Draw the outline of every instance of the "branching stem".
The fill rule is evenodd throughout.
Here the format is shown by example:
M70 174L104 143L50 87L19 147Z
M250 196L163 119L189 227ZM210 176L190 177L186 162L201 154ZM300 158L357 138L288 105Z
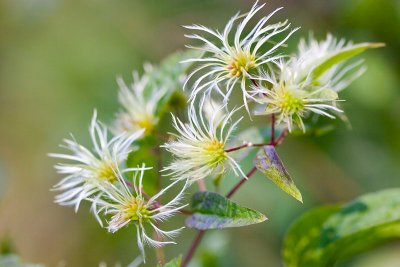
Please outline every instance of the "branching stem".
M226 150L224 151L228 153L232 152L243 149L243 148L254 147L260 147L268 145L271 145L271 143L264 143L256 144L250 143L246 143L240 146L236 147L234 147Z
M275 127L276 121L275 114L271 114L271 136L269 144L258 144L246 143L242 145L225 150L227 153L235 151L249 147L258 147L268 145L276 146L281 144L287 135L289 130L286 128L281 132L279 136L275 139ZM188 252L184 258L182 262L182 267L186 267L190 261L199 245L205 233L205 230L199 230L192 243ZM226 198L231 198L240 188L257 170L256 166L253 166L249 172L227 193ZM258 86L257 82L251 78L252 83L256 86ZM199 184L200 192L203 189L200 183Z

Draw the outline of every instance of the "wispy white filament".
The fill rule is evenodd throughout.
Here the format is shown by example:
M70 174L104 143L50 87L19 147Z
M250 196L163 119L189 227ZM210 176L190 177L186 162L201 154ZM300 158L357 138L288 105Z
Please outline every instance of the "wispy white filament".
M189 119L188 123L184 123L178 118L172 115L173 125L177 131L176 140L168 142L162 146L174 156L174 160L166 167L163 170L176 179L183 180L188 179L192 181L205 178L212 174L221 174L225 171L226 167L230 167L236 175L245 176L240 167L234 159L224 151L226 143L242 117L233 122L232 117L237 110L237 108L227 114L223 114L224 107L220 107L212 113L212 117L204 118L203 111L197 112L192 105L189 110ZM200 108L204 106L204 97L200 104Z
M222 33L217 30L213 30L201 25L184 26L187 28L199 32L198 34L185 35L189 38L197 40L205 44L203 46L197 47L189 46L187 47L200 50L205 54L200 58L192 58L184 62L196 62L200 64L188 77L184 87L186 87L189 80L193 80L191 96L192 101L203 91L208 93L213 91L217 92L223 96L226 102L237 84L241 86L244 104L248 112L248 99L254 99L252 94L248 90L248 84L250 79L258 79L250 73L257 73L261 71L263 66L281 57L275 54L277 49L285 43L286 41L297 29L290 31L279 41L266 50L261 49L268 42L272 42L273 38L289 29L290 25L287 21L280 23L268 24L270 18L282 8L280 8L260 20L256 24L248 34L244 34L244 30L254 16L265 4L258 6L257 1L248 14L240 15L239 13L232 17L225 27ZM203 37L200 33L204 33L215 39L215 42ZM236 25L232 43L230 40L231 32L235 25ZM195 78L197 74L204 73Z
M152 239L146 232L146 225L153 229L160 238L173 238L185 227L169 231L162 230L158 227L157 223L165 220L177 213L186 206L179 204L187 187L187 182L182 188L179 193L174 196L172 200L163 205L157 201L165 192L176 185L179 181L172 182L171 184L161 190L152 197L145 195L142 182L144 178L145 171L149 169L144 166L137 168L134 172L130 189L127 183L124 179L122 174L117 168L116 173L118 180L117 184L106 184L101 187L102 195L101 197L92 198L92 210L99 219L101 214L112 217L107 223L107 230L113 233L133 222L136 228L138 247L144 260L145 256L144 246L159 247L169 244L176 244L172 241L164 241ZM132 208L132 202L136 205Z
M361 75L365 70L360 61L347 65L345 61L334 64L319 77L313 77L313 71L325 61L342 49L347 49L352 48L353 44L342 39L338 41L332 35L328 34L326 39L319 42L310 36L308 43L303 39L300 41L297 54L287 59L282 59L275 62L275 67L271 68L269 72L263 74L263 80L267 82L270 86L253 86L253 93L258 95L257 102L265 103L265 107L263 111L258 111L255 113L259 115L272 114L277 114L277 123L284 122L287 126L291 131L295 123L305 132L305 126L302 119L312 113L332 118L335 118L334 113L343 112L338 107L337 102L339 101L337 93L349 85L353 80Z
M65 139L62 147L69 150L72 154L63 154L51 153L49 156L69 161L69 163L59 163L55 167L59 174L67 175L52 189L63 192L55 197L55 202L62 205L75 206L75 210L78 210L81 201L99 192L101 184L112 182L113 178L113 168L121 165L132 149L132 143L143 133L143 129L131 134L122 133L108 140L108 132L106 127L97 121L97 115L95 110L89 130L91 139L94 149L92 150L81 145L73 139Z
M115 129L117 133L128 132L134 132L140 129L145 129L147 134L151 133L153 129L157 126L159 118L157 114L160 102L167 94L167 88L162 88L150 81L149 74L150 70L148 65L146 71L141 78L137 72L133 72L133 83L128 87L120 76L117 80L120 89L119 90L118 98L119 102L123 108L123 110L117 114L117 118L115 122Z

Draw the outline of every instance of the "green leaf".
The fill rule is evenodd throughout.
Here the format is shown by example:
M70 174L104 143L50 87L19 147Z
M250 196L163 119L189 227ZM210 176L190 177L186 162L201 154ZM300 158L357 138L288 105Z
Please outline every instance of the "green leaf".
M263 173L284 191L302 203L302 196L300 192L295 185L292 179L284 166L275 149L273 145L268 145L263 147L263 153L258 154L255 159L255 165L259 171Z
M286 267L295 267L306 266L310 267L317 266L317 262L320 255L318 250L319 242L319 237L322 226L329 217L340 209L340 206L327 206L316 208L302 215L289 229L284 240L283 249L283 257Z
M366 195L359 198L345 206L338 212L329 218L324 224L321 233L320 242L324 250L323 259L328 265L332 262L336 262L342 259L347 258L353 255L378 244L388 239L400 238L400 189L392 189Z
M289 231L284 243L284 258L286 265L290 267L305 266L325 267L332 266L336 263L369 249L386 241L396 239L400 239L400 189L389 189L363 196L348 204L336 211L328 211L327 208L320 208L311 212L299 219ZM303 247L298 249L294 244L299 244ZM307 236L306 241L303 240Z
M315 81L316 80L332 67L361 53L368 49L373 48L377 48L382 47L385 45L382 43L363 43L355 45L348 47L346 47L337 51L329 56L320 64L316 67L314 69L312 72L312 77Z
M238 227L245 226L262 222L268 219L261 213L245 207L240 206L234 202L214 192L197 192L192 199L192 209L194 213L186 219L186 226L202 230L209 229L216 229L232 227Z
M181 255L173 259L167 263L165 263L164 267L180 267L181 265L182 257ZM157 267L161 267L160 263L159 265L158 263Z

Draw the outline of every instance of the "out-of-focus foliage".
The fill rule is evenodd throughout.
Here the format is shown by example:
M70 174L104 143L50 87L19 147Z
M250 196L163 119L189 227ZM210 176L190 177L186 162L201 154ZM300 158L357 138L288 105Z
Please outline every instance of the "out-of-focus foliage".
M285 264L289 267L306 266L314 267L332 266L337 262L341 261L384 242L387 241L400 238L400 189L391 189L365 195L340 208L338 207L320 207L309 212L296 221L289 231L286 237L283 251Z
M151 90L153 85L157 88L166 88L167 92L163 98L159 103L157 107L157 116L169 122L168 118L163 117L169 112L182 110L186 105L187 99L181 89L185 76L186 71L190 64L181 64L180 62L193 55L196 52L188 51L183 52L177 52L169 56L158 65L152 66L151 70L148 73L149 80L148 85L145 89L145 92ZM153 166L153 169L148 172L143 182L145 191L150 194L154 194L157 190L158 185L157 180L160 166L155 155L161 153L161 149L155 149L162 141L158 135L160 131L156 131L154 135L146 137L144 140L138 140L137 145L138 149L130 153L128 159L128 166L133 167L139 166L144 163L148 166ZM158 128L163 127L159 125ZM163 120L159 123L162 124Z
M159 66L155 66L149 74L149 83L152 87L154 85L159 88L167 88L168 92L158 107L159 114L157 115L162 116L166 112L179 110L185 106L187 100L182 92L182 85L186 76L186 72L190 65L189 63L180 63L183 61L194 56L199 52L196 51L187 50L183 52L177 52L169 56L162 61Z
M43 265L37 264L32 264L24 263L15 255L10 254L8 255L4 255L0 256L0 267L43 267Z
M76 216L70 209L58 207L52 203L54 194L48 190L59 178L55 176L52 166L55 162L44 155L53 152L60 140L72 131L77 139L86 141L87 125L94 107L98 109L101 121L110 122L118 111L116 75L129 77L132 70L141 70L144 62L156 63L167 55L183 48L188 43L183 34L187 32L179 25L199 23L220 27L234 12L247 10L254 2L237 0L131 1L0 0L0 94L0 120L2 124L0 132L0 239L11 237L18 253L25 262L42 262L49 266L65 265L70 266L97 266L99 262L128 264L138 253L135 249L135 234L132 228L123 228L119 234L111 235L95 225L95 219L86 212L79 212ZM327 120L318 121L330 130L320 137L320 130L315 130L316 136L296 136L292 133L277 151L303 195L304 205L291 201L260 174L256 174L234 197L236 201L267 214L270 222L238 229L231 235L231 230L207 233L194 266L264 266L266 261L271 266L281 266L280 248L283 236L292 221L307 209L323 204L349 200L361 194L399 185L400 131L400 75L400 3L396 0L352 0L322 1L318 0L280 1L267 1L267 8L271 11L280 6L285 6L278 19L289 17L292 25L302 27L288 43L293 48L300 37L312 30L316 36L324 37L327 32L359 42L385 42L387 47L366 53L367 72L344 91L341 105L347 114L351 129L344 122ZM339 266L389 266L400 261L397 244L391 244L342 264ZM220 190L223 194L239 180L232 175L221 181ZM187 247L194 233L186 229L176 241ZM183 252L171 245L166 251L167 260ZM267 126L264 118L253 118L252 123ZM149 260L146 266L155 266L155 262ZM176 223L182 224L183 220L178 218ZM244 150L254 153L256 149ZM246 162L249 169L252 162Z

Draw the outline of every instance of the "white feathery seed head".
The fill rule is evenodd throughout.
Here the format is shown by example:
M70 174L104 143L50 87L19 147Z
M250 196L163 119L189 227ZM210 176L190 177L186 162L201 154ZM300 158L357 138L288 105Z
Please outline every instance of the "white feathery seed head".
M211 121L215 116L214 120L221 120L225 115L226 117L226 105L218 101L213 100L211 97L206 97L204 102L201 107L203 110L206 120Z
M347 41L344 39L338 39L328 33L326 38L321 41L316 40L310 32L308 43L304 38L300 40L296 57L298 58L297 66L298 76L301 77L309 76L312 71L329 57L342 49L347 49L355 46L351 41ZM365 72L366 68L363 64L363 59L350 64L346 64L346 61L334 65L320 77L317 80L318 85L323 86L332 90L339 92L344 89Z
M320 42L316 40L310 35L308 43L303 39L300 41L297 54L289 58L277 60L268 73L263 73L263 80L267 82L270 86L253 86L253 93L258 95L257 102L265 104L265 110L255 112L256 115L276 114L278 119L277 123L284 122L290 131L293 129L293 124L305 131L305 127L302 119L312 113L333 118L335 118L334 113L338 113L342 112L337 105L339 100L338 93L363 73L365 69L362 65L362 60L348 65L345 60L333 65L318 77L313 77L313 73L315 69L339 51L343 49L349 49L354 46L351 42L347 42L343 39L339 40L335 39L332 35L328 34L326 39Z
M63 192L55 197L55 202L62 205L75 206L75 210L77 211L81 202L91 196L98 193L102 184L113 183L117 180L114 169L122 165L132 148L132 143L136 140L143 134L143 129L131 134L123 133L108 140L108 132L107 127L97 121L97 114L95 110L89 129L93 149L89 149L76 142L75 139L65 139L62 147L69 150L70 154L51 153L49 156L69 161L68 163L60 163L54 166L59 174L67 175L58 183L54 186L53 190Z
M173 124L177 132L176 139L167 143L162 146L174 156L174 160L162 170L165 171L175 179L183 180L188 179L192 181L205 178L210 175L219 175L224 173L228 167L233 170L236 175L245 176L239 165L225 150L225 146L235 128L242 118L242 117L233 122L232 116L239 109L235 109L228 113L224 113L225 106L221 106L211 117L204 116L204 107L205 96L200 103L200 112L196 111L194 107L190 105L188 123L184 123L172 114Z
M248 106L248 100L254 100L253 95L248 92L248 85L251 79L257 79L256 75L261 71L263 66L281 57L275 53L297 29L289 31L281 40L274 42L273 39L290 28L288 21L271 24L268 23L271 17L282 8L279 8L268 15L259 20L249 32L245 35L245 29L251 20L259 10L263 8L265 4L259 5L257 1L248 13L243 15L237 14L230 19L223 31L213 30L201 25L184 26L188 29L199 32L199 34L186 35L186 37L202 42L205 45L199 47L187 46L190 48L201 50L205 54L200 58L195 58L189 59L183 62L195 62L201 65L189 74L184 86L185 89L189 80L193 80L193 84L190 98L192 101L203 91L210 92L214 91L220 94L224 97L224 102L228 101L230 95L236 84L239 84L242 91L243 99L246 110L249 111ZM272 47L266 50L264 45L268 42L273 43ZM200 33L206 34L212 38L208 39ZM232 34L233 40L229 40ZM234 28L235 32L231 33Z
M303 117L307 116L311 112L332 118L335 117L328 111L343 112L335 105L338 100L338 96L335 91L323 86L314 86L306 80L298 82L298 62L296 58L292 58L285 62L282 60L276 64L278 69L276 76L272 71L265 79L270 83L271 87L266 87L259 85L253 87L254 91L259 93L259 98L257 102L264 103L264 110L255 112L256 115L263 115L276 114L277 118L276 123L285 123L291 132L294 124L304 131L306 130L303 122Z
M153 196L149 196L144 192L142 183L146 170L150 169L143 165L133 170L132 181L130 182L125 181L122 173L117 169L115 171L117 182L113 184L105 184L101 186L102 195L90 199L92 202L92 210L95 214L100 224L103 225L99 215L103 214L111 219L107 221L107 226L108 231L113 233L130 224L135 224L137 235L137 244L144 260L145 256L144 246L159 247L169 244L176 244L172 241L163 241L164 237L171 239L177 235L184 227L169 231L162 230L158 227L158 223L166 220L177 213L186 206L180 203L183 197L188 184L187 182L172 200L163 205L157 201L166 191L175 186L180 181L175 181L168 185ZM156 240L150 237L146 232L146 226L154 230L160 238Z
M144 136L152 134L159 121L159 117L157 115L157 109L160 101L167 93L166 88L161 88L155 84L150 82L146 71L141 78L138 73L134 71L133 76L133 83L128 87L121 77L117 78L119 89L118 99L120 104L123 108L123 110L117 114L117 118L114 125L115 132L119 133L128 132L132 133L137 131L140 129L145 129Z

